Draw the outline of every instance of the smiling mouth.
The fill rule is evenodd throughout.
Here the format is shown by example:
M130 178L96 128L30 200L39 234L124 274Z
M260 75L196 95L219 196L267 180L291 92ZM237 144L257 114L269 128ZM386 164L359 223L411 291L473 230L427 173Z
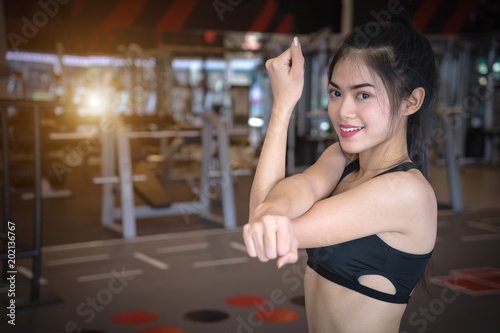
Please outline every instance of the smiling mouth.
M361 127L351 127L347 128L343 127L340 127L341 130L345 132L351 132L363 129L365 127L359 126Z

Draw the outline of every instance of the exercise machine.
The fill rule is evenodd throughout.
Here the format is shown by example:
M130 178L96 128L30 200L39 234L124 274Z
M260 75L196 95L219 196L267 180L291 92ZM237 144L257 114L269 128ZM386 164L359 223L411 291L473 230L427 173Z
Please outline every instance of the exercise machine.
M225 125L213 111L205 111L204 116L204 124L202 130L183 130L143 131L137 132L129 131L123 123L117 120L113 130L103 132L102 153L102 177L94 177L94 183L103 185L103 193L101 222L103 226L120 233L125 238L135 237L137 233L136 218L156 217L178 215L186 219L191 215L196 214L204 219L218 223L227 228L236 228L236 218L233 183L233 176L242 172L236 173L232 170L229 157L230 136L241 136L248 135L248 128L239 128L227 130ZM143 162L136 165L135 172L132 166L132 159L130 145L130 140L144 138L174 138L172 137L193 138L201 138L202 144L202 157L199 194L197 200L185 202L173 202L170 194L164 191L159 181ZM212 178L218 178L217 184L220 188L222 201L223 217L211 212L210 186ZM113 190L114 184L119 184L121 203L120 207L115 207ZM135 206L134 192L139 194L149 205ZM115 141L116 137L118 164L118 176L115 176ZM212 148L214 141L216 137L217 147L216 157L212 153ZM219 165L218 170L213 169L213 165ZM137 182L150 182L141 185ZM121 224L114 222L121 219Z

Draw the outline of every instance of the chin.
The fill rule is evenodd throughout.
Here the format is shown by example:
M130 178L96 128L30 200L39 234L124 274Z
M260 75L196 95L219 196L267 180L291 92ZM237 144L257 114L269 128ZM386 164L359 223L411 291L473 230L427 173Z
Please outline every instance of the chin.
M363 151L365 150L355 144L351 143L342 142L342 140L339 141L342 151L347 154L358 154Z

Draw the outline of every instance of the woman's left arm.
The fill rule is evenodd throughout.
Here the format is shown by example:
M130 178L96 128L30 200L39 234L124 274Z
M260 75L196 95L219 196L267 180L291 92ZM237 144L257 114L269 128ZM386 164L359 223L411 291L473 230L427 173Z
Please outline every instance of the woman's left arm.
M260 228L260 238L265 239L276 237L276 242L261 242L265 245L257 249L257 255L262 262L273 258L267 257L267 253L276 252L276 244L282 242L295 244L295 248L290 248L289 252L278 259L278 267L297 260L296 253L298 248L311 248L338 244L371 235L386 232L394 232L418 237L423 240L427 240L435 222L437 214L437 206L434 193L428 182L422 178L407 172L398 172L374 178L347 191L317 202L304 214L291 220L281 219L280 223L286 223L291 225L280 225L282 229L292 228L293 232L275 235L273 226L266 223L276 223L272 219L264 222L264 227ZM293 241L278 239L282 236L294 237ZM272 245L275 249L268 249Z
M394 232L411 235L416 235L420 232L425 233L427 229L422 224L435 220L437 213L437 207L434 192L428 183L415 175L405 172L398 172L374 178L350 190L318 202L307 212L292 221L300 248L312 248L337 244L375 234L386 232Z

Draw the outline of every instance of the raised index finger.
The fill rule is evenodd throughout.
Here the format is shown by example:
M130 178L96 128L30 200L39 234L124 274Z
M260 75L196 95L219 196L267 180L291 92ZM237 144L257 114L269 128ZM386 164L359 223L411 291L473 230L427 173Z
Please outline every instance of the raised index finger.
M304 58L302 54L301 45L299 41L298 42L298 37L294 37L291 48L288 50L290 50L291 60L291 71L295 73L300 73L303 71L304 67Z

